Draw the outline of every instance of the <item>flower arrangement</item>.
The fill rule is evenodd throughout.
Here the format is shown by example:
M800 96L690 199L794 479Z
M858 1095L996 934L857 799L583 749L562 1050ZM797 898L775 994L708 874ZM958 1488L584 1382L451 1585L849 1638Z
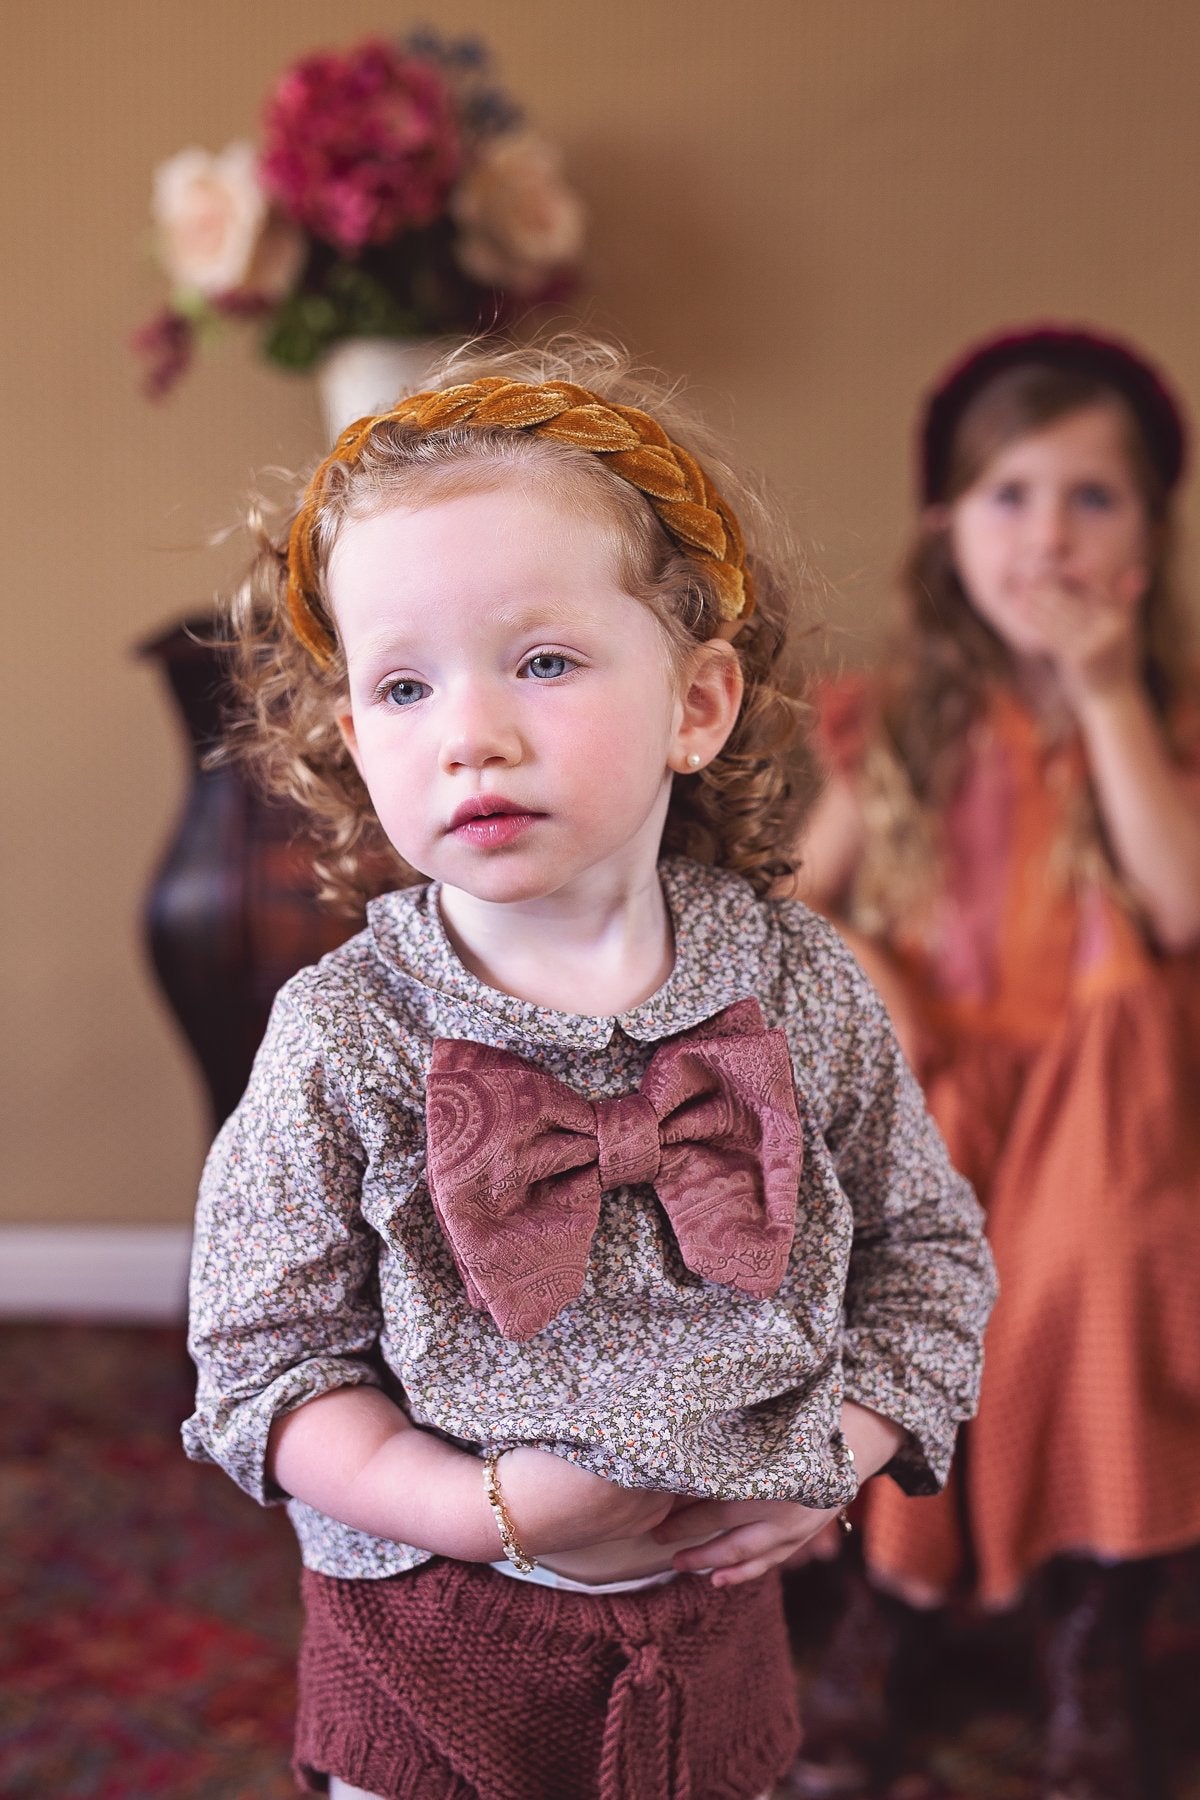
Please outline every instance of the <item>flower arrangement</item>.
M257 321L267 357L292 370L308 370L333 344L350 337L408 337L488 330L509 323L522 308L569 293L582 247L584 209L561 175L559 158L491 79L488 53L477 40L448 41L425 29L397 44L371 37L346 51L309 54L285 70L266 99L260 149L239 141L217 154L194 148L181 151L155 170L152 204L155 255L170 283L169 304L134 337L150 395L166 393L190 365L197 343L230 320Z

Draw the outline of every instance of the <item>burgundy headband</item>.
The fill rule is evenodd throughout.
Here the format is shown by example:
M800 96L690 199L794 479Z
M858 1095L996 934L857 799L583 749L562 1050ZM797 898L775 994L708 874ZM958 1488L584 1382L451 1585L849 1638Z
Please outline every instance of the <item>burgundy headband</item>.
M1082 328L1047 325L1007 333L977 345L943 375L926 401L919 432L919 474L922 504L932 504L944 498L955 432L968 406L996 375L1020 365L1044 365L1100 381L1117 391L1130 406L1142 430L1152 462L1167 492L1176 485L1186 464L1188 435L1183 412L1160 373L1127 343Z

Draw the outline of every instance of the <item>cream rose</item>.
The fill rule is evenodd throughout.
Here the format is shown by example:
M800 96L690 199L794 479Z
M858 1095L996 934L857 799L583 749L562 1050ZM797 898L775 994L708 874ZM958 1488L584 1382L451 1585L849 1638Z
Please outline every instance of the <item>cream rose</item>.
M557 151L531 131L521 131L492 139L452 195L449 209L462 231L455 251L463 271L480 283L524 293L535 292L552 269L568 267L577 260L583 246L584 210L580 199L563 181Z
M286 292L296 280L304 253L303 239L295 227L271 214L269 203L258 181L254 146L238 141L217 156L198 148L184 150L157 167L154 177L152 215L156 227L158 255L174 289L214 298L240 289L274 300Z

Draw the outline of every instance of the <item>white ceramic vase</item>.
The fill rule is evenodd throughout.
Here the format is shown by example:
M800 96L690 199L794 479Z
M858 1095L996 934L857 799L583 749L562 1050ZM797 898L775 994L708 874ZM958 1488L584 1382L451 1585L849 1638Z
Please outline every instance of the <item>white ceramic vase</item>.
M332 444L346 426L367 415L383 411L405 394L421 389L432 366L449 347L449 340L436 338L412 338L408 339L359 337L342 340L327 352L317 369L317 382L328 440Z

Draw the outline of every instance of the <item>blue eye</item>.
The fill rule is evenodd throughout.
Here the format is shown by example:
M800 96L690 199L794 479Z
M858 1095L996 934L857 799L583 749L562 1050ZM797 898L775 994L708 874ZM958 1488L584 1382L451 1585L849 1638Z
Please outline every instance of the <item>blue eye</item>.
M546 681L558 679L567 673L574 665L570 659L563 655L554 653L539 653L529 658L522 671L537 680Z
M381 690L382 696L389 703L397 707L410 707L432 691L426 684L412 678L403 678L388 684Z
M1112 489L1099 482L1082 484L1076 491L1076 499L1084 509L1105 512L1112 510L1116 503L1116 495Z

